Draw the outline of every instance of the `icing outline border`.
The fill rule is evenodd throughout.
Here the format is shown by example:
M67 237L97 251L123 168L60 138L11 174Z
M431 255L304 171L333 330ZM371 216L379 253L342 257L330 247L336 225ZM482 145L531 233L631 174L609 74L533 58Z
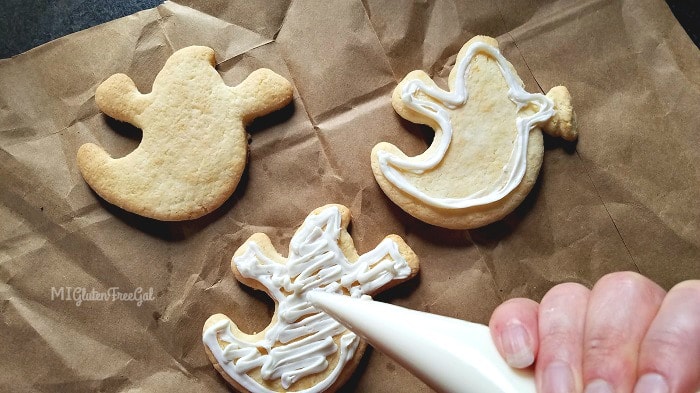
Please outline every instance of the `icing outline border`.
M461 209L485 205L501 200L521 183L527 168L527 148L530 131L540 123L546 121L554 115L554 102L542 93L528 93L520 84L510 65L497 48L484 42L476 41L469 46L465 55L457 65L457 74L454 85L455 91L447 91L429 86L420 80L412 80L405 85L401 94L402 101L407 107L437 123L442 132L436 152L424 161L403 159L383 150L376 151L380 169L386 179L396 187L414 197L432 206L447 209ZM516 117L517 134L511 155L500 176L495 183L500 186L482 189L465 197L458 198L434 197L420 190L405 178L397 169L419 174L434 168L443 160L451 142L453 132L449 114L444 107L451 109L465 105L468 99L468 90L466 84L466 77L471 66L471 62L477 53L484 53L495 59L509 87L508 96L517 106L518 111L534 102L539 108L535 114L525 117ZM423 100L415 97L416 92L421 92L429 97L442 102L443 107L434 101Z

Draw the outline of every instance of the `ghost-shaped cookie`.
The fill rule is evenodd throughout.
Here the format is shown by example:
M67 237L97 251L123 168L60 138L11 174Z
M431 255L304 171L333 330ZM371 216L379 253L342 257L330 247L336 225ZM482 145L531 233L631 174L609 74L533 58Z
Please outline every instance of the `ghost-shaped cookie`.
M570 140L576 139L577 132L568 90L561 86L554 87L547 95L526 92L520 79L511 65L500 53L496 39L478 35L465 44L457 55L456 63L450 73L447 92L437 86L424 71L414 71L408 74L393 91L392 104L399 115L410 121L430 126L435 132L434 140L425 152L417 156L409 157L394 145L384 142L377 144L371 154L372 169L377 182L388 197L405 211L417 218L434 225L454 229L465 229L479 227L501 219L519 205L534 185L542 162L543 150L543 139L541 131Z
M318 291L341 294L358 298L373 294L411 278L418 272L418 258L402 239L395 235L389 235L374 249L359 256L346 229L350 219L349 209L340 205L327 205L311 212L291 239L288 257L284 258L274 249L269 238L263 233L254 234L235 252L232 262L232 269L236 278L245 285L265 291L277 303L271 323L262 331L255 334L247 334L239 330L235 323L224 314L215 314L206 321L203 331L203 340L207 354L215 367L227 381L239 390L258 393L335 391L353 372L365 348L363 341L325 313L314 308L306 299L309 292Z
M268 69L257 69L237 86L227 86L215 69L215 53L210 47L192 46L177 50L167 61L156 77L151 93L141 94L130 78L123 74L116 74L104 81L97 89L95 95L96 105L107 115L142 129L143 137L138 147L126 156L115 159L97 145L89 143L80 146L77 155L77 163L83 177L93 190L107 201L133 213L160 220L173 221L197 218L219 207L235 190L246 164L248 144L244 126L253 119L283 107L292 100L293 90L290 82Z

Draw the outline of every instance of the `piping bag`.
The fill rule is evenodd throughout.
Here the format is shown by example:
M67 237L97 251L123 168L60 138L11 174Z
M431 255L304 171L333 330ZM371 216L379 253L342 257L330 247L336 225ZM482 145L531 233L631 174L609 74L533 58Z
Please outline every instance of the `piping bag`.
M462 393L536 393L534 374L531 370L518 370L510 367L497 351L487 326L456 319L408 309L367 299L361 299L318 291L307 293L307 300L316 308L325 312L380 351L396 361L437 392Z

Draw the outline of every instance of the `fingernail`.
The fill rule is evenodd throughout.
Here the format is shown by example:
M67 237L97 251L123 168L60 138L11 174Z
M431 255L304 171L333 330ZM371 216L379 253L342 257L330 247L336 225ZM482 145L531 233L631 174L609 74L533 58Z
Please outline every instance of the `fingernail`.
M615 393L612 387L609 383L604 380L600 379L596 379L588 384L585 389L583 393Z
M638 381L634 389L634 393L668 393L669 389L668 385L664 377L659 374L655 373L650 373L642 375Z
M569 365L561 361L554 361L546 367L543 374L542 387L543 393L571 393L575 392L575 384L573 374Z
M501 334L501 342L506 361L511 367L522 368L530 366L534 361L534 353L532 347L532 341L528 333L522 323L516 320L508 323L505 327Z

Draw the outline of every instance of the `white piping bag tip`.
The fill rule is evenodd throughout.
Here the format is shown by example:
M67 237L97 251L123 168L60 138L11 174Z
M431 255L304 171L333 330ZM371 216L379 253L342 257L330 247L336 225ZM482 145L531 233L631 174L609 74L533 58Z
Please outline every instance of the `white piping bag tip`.
M307 293L307 299L312 305L328 314L383 353L392 358L438 392L471 393L536 393L535 380L531 370L516 370L507 365L496 349L487 326L409 309L384 303L317 291Z

